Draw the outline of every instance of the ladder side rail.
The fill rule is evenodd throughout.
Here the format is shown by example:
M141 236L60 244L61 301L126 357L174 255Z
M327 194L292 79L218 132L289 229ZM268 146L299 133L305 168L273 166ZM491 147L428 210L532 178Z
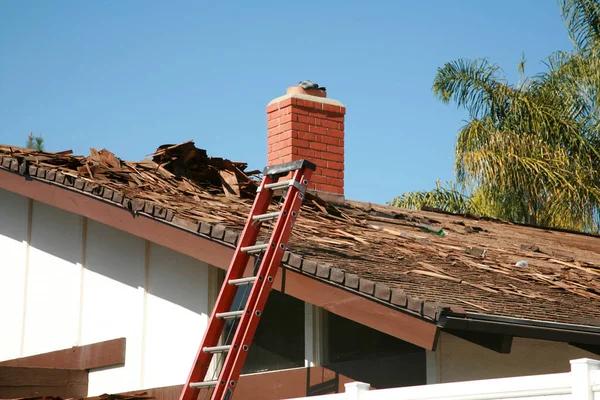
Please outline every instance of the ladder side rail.
M271 177L265 176L259 187L259 191L248 217L244 229L239 238L237 246L230 264L224 281L212 311L204 334L189 375L180 394L179 400L196 400L201 388L189 386L193 382L203 381L207 373L213 354L204 352L203 348L207 346L215 346L219 340L225 321L216 317L217 313L229 311L233 301L236 287L228 284L229 280L241 277L251 256L241 251L242 247L255 243L259 232L259 227L253 221L253 215L264 214L271 202L272 192L268 190L262 190L264 185L274 181Z
M278 245L287 242L290 235L295 217L302 203L304 196L295 185L290 185L282 209L282 213L273 231L267 250L264 255L257 274L257 283L251 289L246 305L246 311L239 322L232 344L232 350L227 355L219 378L219 382L212 393L211 400L222 400L229 399L235 387L257 326L259 322L271 288L285 250L284 246ZM307 169L296 171L293 176L294 180L302 184L307 183L312 171ZM258 307L261 315L255 315ZM262 292L262 298L258 298Z
M241 351L237 352L226 382L232 382L237 383L254 337L257 328L260 321L260 317L256 317L251 319L248 325L243 332L241 341L242 347L247 346L248 351ZM266 305L276 275L280 267L285 248L278 246L270 263L265 266L266 270L265 272L266 276L272 276L273 280L265 282L265 284L259 288L259 291L254 308L263 311ZM276 243L287 243L289 239L300 209L304 199L304 194L297 190L292 199L289 212L285 216L285 220L283 224L283 228ZM307 169L299 182L309 182L313 170ZM229 385L229 389L232 393L236 386Z

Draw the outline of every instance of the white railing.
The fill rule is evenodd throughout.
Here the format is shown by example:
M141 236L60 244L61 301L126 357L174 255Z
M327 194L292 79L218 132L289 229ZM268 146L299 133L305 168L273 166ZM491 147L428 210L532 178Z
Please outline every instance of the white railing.
M518 377L426 385L378 390L370 390L369 384L358 382L346 383L344 393L302 398L308 400L600 400L600 361L588 359L570 360L571 368L571 373L564 373Z

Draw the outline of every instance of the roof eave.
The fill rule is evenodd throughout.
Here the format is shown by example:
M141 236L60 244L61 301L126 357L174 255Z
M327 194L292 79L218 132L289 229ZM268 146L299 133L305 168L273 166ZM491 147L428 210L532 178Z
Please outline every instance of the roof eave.
M436 324L443 330L459 330L473 332L478 332L519 337L574 343L579 344L600 345L600 327L583 325L551 322L547 321L515 318L511 317L467 312L463 314L457 314L450 312L443 312Z

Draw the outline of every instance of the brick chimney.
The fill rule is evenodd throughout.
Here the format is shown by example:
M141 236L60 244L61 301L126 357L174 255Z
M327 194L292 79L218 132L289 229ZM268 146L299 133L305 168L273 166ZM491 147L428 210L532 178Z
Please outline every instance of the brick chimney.
M308 81L302 81L299 85L288 88L286 94L271 101L267 106L268 140L268 165L283 163L299 159L307 159L317 165L317 170L313 175L309 189L317 192L321 197L333 200L344 200L344 123L345 107L341 102L326 97L326 89Z

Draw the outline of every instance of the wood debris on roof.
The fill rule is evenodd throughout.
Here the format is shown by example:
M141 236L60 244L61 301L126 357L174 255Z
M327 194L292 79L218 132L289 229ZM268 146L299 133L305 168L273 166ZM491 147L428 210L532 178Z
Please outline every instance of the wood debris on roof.
M429 303L455 305L468 311L515 317L584 324L600 325L600 238L588 235L556 231L435 212L403 210L391 207L347 201L342 204L333 204L311 195L306 201L290 244L292 252L303 257L285 259L286 265L360 293L423 314ZM192 141L180 144L160 146L149 161L125 162L106 150L91 150L89 157L75 156L69 152L47 153L0 145L1 167L25 175L29 174L44 179L76 188L123 205L133 212L175 222L216 239L235 242L235 235L224 236L228 229L239 231L243 226L255 194L257 171L246 171L247 164L208 156L205 150L196 148ZM196 226L207 222L216 229L203 232Z

